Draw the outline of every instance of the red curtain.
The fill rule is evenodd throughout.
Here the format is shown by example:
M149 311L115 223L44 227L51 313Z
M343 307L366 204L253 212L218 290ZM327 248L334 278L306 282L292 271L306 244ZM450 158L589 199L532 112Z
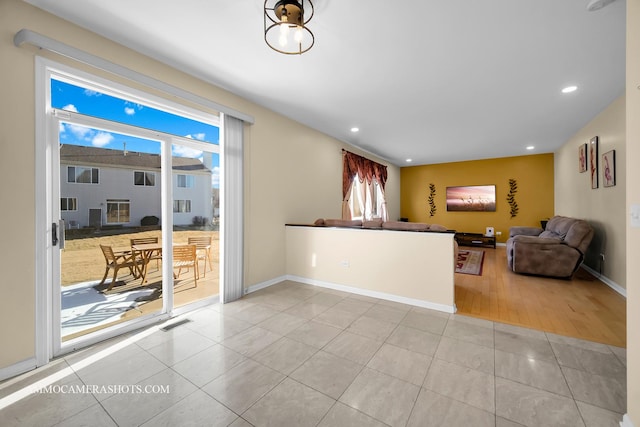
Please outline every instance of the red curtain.
M343 150L343 199L344 199L351 186L353 178L356 174L360 177L361 182L371 183L375 178L384 191L387 178L387 167L371 160L347 151Z
M350 152L343 150L343 192L342 215L342 219L351 219L351 213L349 207L349 195L353 180L356 175L360 178L360 182L371 184L374 179L379 183L384 194L385 185L387 178L387 167L383 165ZM384 211L383 216L386 220L386 208L383 206Z

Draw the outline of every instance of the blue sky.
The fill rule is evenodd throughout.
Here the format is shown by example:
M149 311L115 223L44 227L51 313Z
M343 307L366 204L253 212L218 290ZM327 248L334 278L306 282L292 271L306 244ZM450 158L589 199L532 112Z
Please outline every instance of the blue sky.
M219 128L215 126L167 113L159 110L52 79L51 84L51 102L53 108L62 109L148 129L155 130L174 135L190 138L215 144L219 144ZM90 146L122 150L125 143L127 151L131 151L160 154L160 146L158 142L141 139L112 132L106 132L69 124L62 124L60 130L60 143L73 145ZM186 156L196 158L201 158L203 152L180 146L173 146L173 156ZM215 153L213 157L214 175L214 186L218 187L219 163L219 156Z

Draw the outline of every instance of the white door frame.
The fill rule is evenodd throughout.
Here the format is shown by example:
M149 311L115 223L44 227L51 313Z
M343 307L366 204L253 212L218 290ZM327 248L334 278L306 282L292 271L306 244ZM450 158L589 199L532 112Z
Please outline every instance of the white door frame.
M36 202L36 257L35 358L36 366L44 365L53 357L168 318L174 315L214 302L212 298L173 310L171 247L172 235L172 191L171 144L178 144L219 153L219 146L197 142L193 140L70 112L51 109L50 80L52 76L82 79L96 83L97 88L117 88L116 97L121 93L132 93L149 104L166 108L160 109L220 127L218 119L181 105L176 106L170 102L74 69L41 57L36 57L36 107L35 128ZM99 129L161 141L162 149L162 186L165 197L162 204L163 232L163 252L170 258L163 265L163 276L172 279L164 280L163 305L161 312L139 318L134 321L116 325L80 338L61 343L60 314L60 286L54 284L54 277L60 278L59 272L59 249L52 244L52 223L59 218L59 204L52 199L59 194L59 166L58 133L60 120L70 121ZM223 284L221 279L221 295Z

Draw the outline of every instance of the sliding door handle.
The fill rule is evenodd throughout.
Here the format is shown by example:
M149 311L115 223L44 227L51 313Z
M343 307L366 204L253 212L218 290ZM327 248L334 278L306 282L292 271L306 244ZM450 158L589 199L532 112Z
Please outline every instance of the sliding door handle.
M54 222L52 224L52 246L56 246L58 244L57 227L58 223Z

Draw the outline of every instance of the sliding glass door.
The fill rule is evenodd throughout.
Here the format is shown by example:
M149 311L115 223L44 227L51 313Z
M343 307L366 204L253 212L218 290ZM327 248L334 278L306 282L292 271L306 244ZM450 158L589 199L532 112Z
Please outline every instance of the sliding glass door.
M102 83L98 91L95 83L74 81L71 77L50 72L48 76L47 139L47 219L51 232L46 258L50 273L51 329L51 355L57 355L165 318L178 311L184 311L215 301L219 293L219 162L218 127L177 114L177 110L163 111L126 98L112 96L115 90Z
M174 273L174 307L180 307L200 300L207 299L219 294L219 235L220 216L219 211L219 156L215 145L192 141L174 141L172 148L172 201Z
M53 252L54 278L54 310L57 327L54 347L61 351L67 343L82 342L82 338L139 318L157 315L166 311L162 300L163 288L161 243L163 235L162 225L163 171L162 145L169 143L161 138L151 139L148 132L128 126L66 112L53 110L52 115L57 143L52 146L52 217L55 218L57 243ZM103 148L88 143L101 135L109 135L109 139L125 141L121 148Z

